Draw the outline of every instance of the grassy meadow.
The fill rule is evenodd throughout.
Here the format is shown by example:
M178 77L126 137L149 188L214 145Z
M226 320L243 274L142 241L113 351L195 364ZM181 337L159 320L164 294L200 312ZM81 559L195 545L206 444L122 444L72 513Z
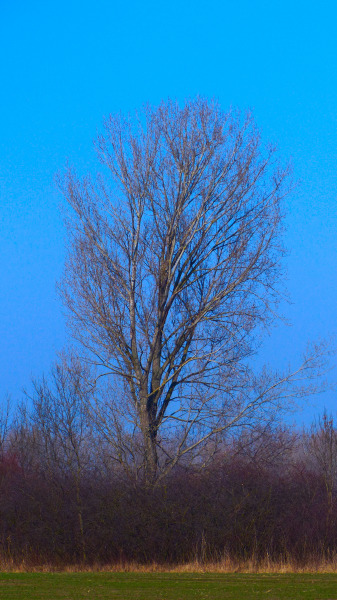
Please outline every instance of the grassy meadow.
M222 573L120 573L113 572L87 573L12 573L0 574L0 598L4 600L80 600L85 599L100 600L241 600L268 598L275 600L330 600L337 599L337 574L321 573L272 574Z

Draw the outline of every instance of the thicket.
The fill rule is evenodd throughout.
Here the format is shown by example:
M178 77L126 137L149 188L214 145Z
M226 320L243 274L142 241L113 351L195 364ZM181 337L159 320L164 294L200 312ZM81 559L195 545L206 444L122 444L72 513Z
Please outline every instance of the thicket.
M310 431L295 434L286 429L268 427L253 434L245 432L219 447L208 466L195 463L177 466L164 481L153 487L129 477L110 459L108 446L92 426L90 436L74 454L69 438L59 439L25 412L21 413L21 423L18 418L3 438L0 465L0 528L1 560L17 563L62 565L81 562L85 564L130 563L180 564L197 560L201 562L219 561L226 557L236 560L291 560L301 564L319 557L331 558L337 550L336 481L337 433L332 420L325 415Z

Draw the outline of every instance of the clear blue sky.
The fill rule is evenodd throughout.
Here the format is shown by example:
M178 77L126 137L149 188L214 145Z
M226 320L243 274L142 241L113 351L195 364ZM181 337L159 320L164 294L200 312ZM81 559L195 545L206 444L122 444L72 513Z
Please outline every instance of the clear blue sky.
M0 134L0 400L8 392L19 399L22 387L48 370L56 354L67 342L61 306L55 292L55 282L61 275L64 258L64 232L58 209L59 197L52 180L68 159L82 172L95 166L92 144L104 116L116 111L130 111L149 101L152 105L169 96L180 100L198 94L217 97L224 109L234 105L243 109L252 108L265 140L276 141L282 156L293 161L295 177L301 180L301 185L288 203L286 243L287 248L288 288L293 304L284 308L283 312L293 324L292 328L282 326L273 332L267 343L265 353L274 364L295 363L309 339L336 334L337 281L336 212L337 171L337 7L336 2L238 0L179 1L163 2L130 0L125 2L60 0L56 2L0 0L0 53L1 59ZM336 392L327 392L320 402L334 412ZM304 421L320 408L316 406L297 418ZM329 379L337 379L336 370Z

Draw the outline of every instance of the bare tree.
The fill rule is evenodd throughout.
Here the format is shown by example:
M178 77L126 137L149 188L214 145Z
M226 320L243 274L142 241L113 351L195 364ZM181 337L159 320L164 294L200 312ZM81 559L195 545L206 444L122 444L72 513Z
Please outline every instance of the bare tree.
M280 168L273 147L264 146L251 116L242 117L235 111L224 113L216 102L197 98L180 107L171 100L155 108L148 107L134 120L117 115L106 120L103 135L99 136L96 146L100 160L109 170L109 180L86 178L82 181L69 169L60 184L70 208L67 218L70 245L64 280L61 289L69 313L73 335L86 347L86 354L99 370L99 375L112 375L120 391L109 401L113 412L111 438L122 461L134 460L136 452L148 482L164 474L184 455L193 453L204 444L246 419L259 419L267 405L277 410L288 395L288 385L301 371L281 377L252 377L246 360L256 349L256 334L274 318L279 291L281 247L279 237L282 215L282 199L288 191L288 170ZM101 413L101 423L107 423L106 415ZM302 368L313 367L309 359Z
M0 404L0 456L2 456L4 452L7 439L10 428L11 422L12 410L11 412L12 402L8 393L5 397Z
M94 439L91 422L87 414L88 390L85 386L85 382L88 378L88 374L84 372L84 367L73 354L64 354L53 367L49 382L45 377L41 381L33 380L33 393L28 397L32 403L32 411L29 419L31 423L31 431L35 438L35 445L41 465L47 470L51 481L58 475L69 477L74 486L76 509L79 531L82 559L86 561L85 532L85 525L83 517L83 500L81 487L85 471L90 470L90 465L94 455Z
M322 417L319 417L318 422L314 423L311 428L307 440L307 449L314 467L315 467L323 479L326 490L328 507L327 518L327 527L329 529L331 517L333 512L334 498L336 490L337 478L337 432L332 415L328 416L327 412L324 411Z

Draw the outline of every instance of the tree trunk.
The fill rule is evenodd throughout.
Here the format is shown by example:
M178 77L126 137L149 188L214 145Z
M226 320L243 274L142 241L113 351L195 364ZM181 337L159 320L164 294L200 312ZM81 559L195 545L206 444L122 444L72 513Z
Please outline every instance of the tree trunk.
M158 461L156 440L157 438L157 429L153 420L147 404L147 398L143 398L141 402L141 408L142 412L141 417L141 426L144 442L144 475L146 484L151 486L155 483L157 472L157 467Z

